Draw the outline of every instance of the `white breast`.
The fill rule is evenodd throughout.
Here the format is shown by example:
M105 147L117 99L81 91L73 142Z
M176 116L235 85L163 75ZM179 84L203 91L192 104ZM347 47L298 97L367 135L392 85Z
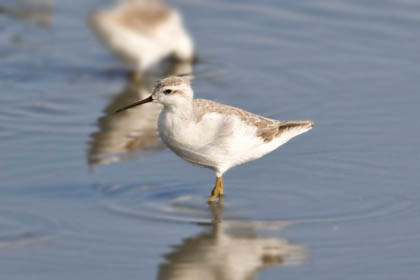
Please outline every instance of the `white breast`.
M233 115L228 116L217 113L207 113L198 123L195 120L179 118L179 116L164 110L160 116L159 121L159 131L162 139L170 149L183 159L195 164L213 169L221 173L234 166L260 157L276 147L271 148L266 152L261 150L259 147L264 144L263 139L256 136L256 128L240 120L237 116Z

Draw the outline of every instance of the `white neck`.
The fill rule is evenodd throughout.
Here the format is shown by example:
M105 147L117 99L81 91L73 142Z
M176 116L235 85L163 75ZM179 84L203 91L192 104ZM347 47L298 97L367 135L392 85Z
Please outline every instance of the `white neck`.
M192 100L188 99L179 99L177 103L173 104L165 104L164 107L167 111L167 112L172 113L184 118L191 118L192 114L193 107L192 106Z

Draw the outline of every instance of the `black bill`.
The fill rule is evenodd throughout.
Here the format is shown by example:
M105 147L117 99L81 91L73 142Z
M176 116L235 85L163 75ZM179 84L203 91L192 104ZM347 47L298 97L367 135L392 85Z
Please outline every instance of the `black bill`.
M118 113L124 111L133 107L147 103L152 102L153 100L152 96L149 96L149 97L140 101L134 103L130 105L124 107L117 110L116 111L115 113Z

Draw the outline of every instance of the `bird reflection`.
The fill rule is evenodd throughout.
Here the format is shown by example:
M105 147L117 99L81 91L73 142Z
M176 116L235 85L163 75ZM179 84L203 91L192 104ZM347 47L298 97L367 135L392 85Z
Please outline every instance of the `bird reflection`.
M40 26L50 26L52 22L52 0L18 0L15 5L4 5L0 4L0 12L20 19L28 20L32 21Z
M222 222L223 202L219 201L218 203L213 203L209 205L213 218L213 222L209 225L209 229L193 237L184 240L182 244L174 246L173 251L165 255L165 262L159 266L158 280L171 279L178 279L182 280L195 279L205 280L210 279L227 280L254 279L259 271L272 266L287 265L294 265L302 263L305 256L305 247L302 245L294 244L285 239L273 238L266 238L257 235L252 222L246 223L238 223Z
M104 115L99 118L97 122L99 130L91 134L90 146L87 155L89 165L100 164L105 164L123 160L131 159L137 156L136 151L147 151L163 149L164 146L159 137L157 127L157 120L162 108L161 104L154 103L150 103L133 110L129 110L123 113L115 114L116 109L139 100L141 100L149 96L155 82L165 76L192 72L192 64L188 63L175 62L168 63L162 73L155 75L151 74L142 76L142 79L134 84L129 80L122 91L114 97L110 104L104 110Z
M141 72L148 69L159 62L164 58L172 55L177 59L181 61L191 61L194 57L194 50L193 41L184 26L180 14L174 9L169 7L162 2L157 0L127 0L123 1L118 1L113 7L92 12L89 17L90 25L105 46L122 59L137 72Z

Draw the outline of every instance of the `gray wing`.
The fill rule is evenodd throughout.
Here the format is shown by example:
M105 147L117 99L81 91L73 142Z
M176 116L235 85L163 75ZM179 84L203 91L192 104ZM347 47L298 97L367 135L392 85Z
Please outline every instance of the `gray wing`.
M296 128L308 128L313 126L313 121L282 121L274 120L257 115L238 108L208 100L202 99L194 99L194 112L197 123L201 120L205 114L214 112L222 114L235 115L248 124L257 127L257 136L263 138L265 142L269 142L291 129Z

